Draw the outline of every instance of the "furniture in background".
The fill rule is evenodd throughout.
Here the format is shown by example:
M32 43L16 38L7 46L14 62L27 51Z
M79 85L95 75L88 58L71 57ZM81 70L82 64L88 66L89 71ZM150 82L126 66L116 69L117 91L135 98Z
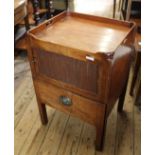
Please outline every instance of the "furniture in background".
M132 21L136 22L137 26L137 30L139 34L141 30L141 0L120 0L119 7L120 12L121 10L120 18L124 20L131 21Z
M141 91L141 0L120 0L119 7L119 8L121 11L121 19L127 20L128 21L132 21L136 23L137 28L137 32L135 40L135 48L136 54L134 62L133 74L130 91L130 95L134 97L134 103L140 105Z
M52 17L53 15L54 10L53 7L53 1L52 0L48 0L44 1L45 5L44 10L42 10L40 9L41 3L43 1L37 0L31 0L31 1L33 5L33 12L35 23L35 25L38 25L40 22L41 21L40 14L45 13L46 13L46 19L48 19Z
M14 3L14 25L15 25L19 24L23 19L25 22L25 24L27 31L29 28L28 15L26 5L26 0L15 0Z
M34 29L28 32L28 42L29 48L28 53L32 74L37 100L42 124L47 124L48 120L46 110L46 104L57 109L78 117L96 126L96 149L101 151L103 144L107 120L108 117L117 99L119 98L118 111L122 111L130 66L134 51L131 45L133 45L135 36L135 24L133 23L121 21L100 17L77 13L63 12L38 26ZM107 26L108 24L113 31L109 31L109 27Z
M14 31L15 35L14 42L15 46L14 44L15 48L15 56L17 52L16 50L20 48L22 44L22 48L23 46L23 41L22 41L27 30L31 29L30 28L28 17L27 5L27 1L25 0L14 0L14 21L15 33ZM22 21L24 21L24 25L22 29L20 29L20 26L19 26Z
M141 94L141 35L137 33L136 35L135 44L136 55L134 63L134 69L132 79L130 91L130 95L133 96L134 96L134 101L136 105L140 105L141 101L140 102Z
M136 18L140 19L141 17L141 0L120 0L119 4L119 8L121 12L121 18L125 20L130 20L132 18L136 19L134 18Z
M39 0L33 0L34 15L35 19L34 17L36 25L40 22L44 21L42 20L41 19L39 15L42 13L40 12L47 12L48 9L47 18L48 20L49 18L58 14L61 13L61 12L66 10L69 9L69 0L41 0L43 1ZM113 18L115 18L116 6L116 0L113 0Z
M68 1L66 0L59 0L55 1L51 0L16 0L14 1L15 5L15 45L15 52L18 50L22 50L27 51L26 41L26 37L25 35L28 29L37 25L47 19L51 18L52 16L57 14L63 11L68 7ZM26 30L25 28L26 25Z
M45 18L48 19L60 13L65 10L67 10L68 6L68 0L31 0L31 2L33 5L33 10L35 11L33 11L35 23L35 25L37 25L41 22L44 21ZM44 13L46 14L46 18L44 15L42 20L41 15L42 14Z

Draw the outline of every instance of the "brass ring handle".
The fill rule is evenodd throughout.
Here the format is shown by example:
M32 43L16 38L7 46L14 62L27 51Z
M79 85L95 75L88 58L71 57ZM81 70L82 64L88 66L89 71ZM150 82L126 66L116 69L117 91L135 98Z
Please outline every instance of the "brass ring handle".
M64 96L60 96L59 98L59 102L64 105L68 106L72 105L72 100L68 97Z

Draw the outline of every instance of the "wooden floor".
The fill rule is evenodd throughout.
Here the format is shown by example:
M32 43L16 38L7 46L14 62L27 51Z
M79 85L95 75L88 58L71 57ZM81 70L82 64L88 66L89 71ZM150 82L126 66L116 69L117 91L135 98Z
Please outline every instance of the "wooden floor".
M32 82L30 70L28 62L26 56L20 56L15 59L15 123L15 155L140 155L140 132L141 134L140 125L140 112L138 108L133 105L133 99L127 94L125 102L124 111L122 114L117 113L116 106L113 110L109 117L106 131L105 144L104 152L96 152L94 143L96 135L95 128L91 125L84 122L76 118L55 110L56 109L51 108L47 108L49 121L48 125L46 126L41 125L40 118L38 112L35 94ZM130 80L129 83L130 86Z
M30 69L26 55L22 53L17 57L15 59L15 123L14 121L15 129L14 131L15 135L15 155L141 155L140 149L141 138L140 140L141 131L140 124L141 120L139 108L133 105L133 99L130 97L128 91L127 93L124 108L124 112L121 114L117 113L116 109L117 107L115 106L108 119L107 127L106 131L104 151L100 152L95 151L95 145L94 145L96 134L95 128L91 125L80 120L78 118L72 117L68 115L49 107L47 108L49 121L48 125L45 126L41 125L40 119L39 115L32 81ZM84 10L80 12L85 12L90 11L88 8L81 8L80 3L85 2L82 0L75 0L76 7L74 9L77 11L82 9ZM110 2L105 6L98 5L105 8L111 10L112 6L113 0L101 0L103 1ZM104 11L102 9L104 16L112 17L111 11ZM92 7L91 12L94 13L93 7L92 0L89 0L90 4ZM130 85L130 79L129 81L129 87Z

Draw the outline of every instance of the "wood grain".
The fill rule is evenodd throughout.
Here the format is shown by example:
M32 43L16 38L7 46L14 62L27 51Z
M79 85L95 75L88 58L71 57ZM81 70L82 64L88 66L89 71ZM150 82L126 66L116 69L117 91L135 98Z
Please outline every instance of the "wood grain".
M96 136L95 132L95 128L89 124L87 123L85 123L83 129L80 140L78 150L76 155L87 154L91 155L95 155L95 145L94 147L95 139L95 134Z
M32 129L33 125L37 118L38 114L38 112L36 112L37 107L35 103L36 101L35 97L34 97L31 103L27 109L15 130L15 140L16 138L15 147L15 154L18 155L22 146L23 146L26 138L29 134L31 129Z
M36 53L36 60L38 63L37 69L39 73L51 78L57 80L73 85L76 87L92 92L97 93L98 90L97 85L99 71L98 66L97 64L89 62L90 61L85 62L83 61L79 61L75 59L63 56L59 54L52 53L47 51L42 51L38 49L34 49L34 50ZM59 65L56 63L59 62ZM43 60L46 59L46 61Z
M80 154L86 154L84 153L88 151L88 153L93 155L97 154L102 155L113 155L114 149L117 149L118 145L112 145L115 143L114 140L114 136L118 134L120 136L119 132L116 132L116 130L115 126L117 122L115 117L117 114L116 109L116 105L115 108L114 108L109 116L107 124L107 130L105 139L106 143L105 142L104 152L96 152L95 149L95 144L91 145L91 148L87 147L87 143L82 143L82 139L86 139L83 137L87 137L84 135L90 135L90 141L94 142L95 140L95 128L89 124L87 129L87 127L82 128L82 132L80 135L80 142L78 146L77 147L77 152ZM53 115L50 115L49 111L48 113L49 119L49 123L45 126L38 126L41 124L36 122L39 120L39 115L31 130L27 140L26 141L21 149L20 153L24 155L24 154L33 155L37 154L37 153L42 145L46 136L47 132L51 127ZM132 144L133 145L134 152L138 154L140 149L139 138L140 135L135 133L140 133L139 132L139 118L136 118L140 115L137 110L133 111L136 113L133 118L134 118L134 130L138 130L135 132L131 132L132 136L136 138L134 143ZM72 121L70 122L70 118L73 118L71 120L75 120L74 125L78 124L80 120L76 119L72 117L70 117L68 122L66 122L67 131L66 132L66 128L62 134L62 136L66 141L66 136L63 136L63 134L65 135L64 133L68 133L68 124L72 124ZM99 15L103 14L103 16L107 16L108 11L102 9L102 11L98 11L98 8L96 9L94 4L92 11L95 14L99 14ZM131 137L129 136L124 136L124 145L119 145L120 149L122 147L131 145L130 142L132 142L131 141L127 139ZM111 2L114 2L110 0L108 0L107 2L106 0L106 5L104 5L104 1L102 1L103 5L101 7L103 6L109 8L107 7L112 7ZM133 153L133 151L127 149L125 153L125 151L126 147L125 148L123 152L119 152L120 155L124 155L128 151L129 155ZM20 82L21 86L23 86L23 90L28 88L24 86L23 81ZM72 143L72 138L70 138L68 138L68 143ZM63 143L61 143L59 148L64 148L64 147ZM81 6L85 3L83 2L78 2L78 5L80 4ZM32 139L34 139L31 144L33 145L29 148L30 143ZM71 149L71 151L66 151L72 153L72 150L74 150L74 146L73 149L69 147L67 147ZM30 150L29 154L24 152L26 152L26 149ZM20 90L16 88L14 90L20 92ZM47 27L42 25L43 30L45 28ZM65 49L65 50L67 54L70 52ZM127 99L125 104L129 104ZM128 106L124 109L128 111ZM128 129L128 125L130 126L130 122L129 124L126 124L126 125ZM31 80L28 82L32 84L32 81ZM20 97L22 93L18 93ZM130 119L133 117L129 117L129 121L131 121ZM38 132L37 128L41 129ZM75 132L72 130L70 130L70 132ZM128 134L125 131L124 134ZM129 97L127 93L127 98ZM24 115L25 111L24 110L23 115ZM84 149L80 150L82 149L80 148L86 148ZM132 112L131 110L131 114L133 114ZM75 136L71 135L71 137ZM87 1L86 3L88 3L88 0ZM77 6L77 5L76 5L75 10ZM47 107L47 112L48 110L48 108ZM34 137L34 138L31 137L35 136ZM50 49L52 48L47 48ZM80 59L81 61L81 56ZM113 132L110 131L112 130ZM117 142L117 137L116 140ZM88 142L89 144L89 139Z
M47 133L53 119L55 113L55 109L47 108L47 112L50 117L49 122L47 125L48 126L42 126L41 122L39 123L37 122L41 119L38 117L33 126L33 127L28 136L26 139L24 144L27 144L22 146L21 150L20 155L37 155L37 153L40 148L40 147L42 144Z
M66 152L72 152L76 154L83 154L88 152L91 155L114 155L114 150L117 150L119 155L124 155L128 150L128 154L132 155L133 151L134 151L136 155L140 155L140 113L138 109L134 106L134 117L128 117L128 121L126 122L126 116L122 122L118 119L116 121L117 111L117 106L115 106L108 118L106 133L104 151L100 152L95 151L95 143L94 145L96 135L94 126L87 124L76 118L72 117L69 118L68 122L66 122L66 128L62 134L62 139L63 143L67 138L70 145L74 140L75 135L73 134L77 131L79 138L76 139L76 142L73 148L69 145ZM27 128L25 135L22 140L18 141L20 136L21 136L20 132L15 131L15 150L19 149L20 155L37 155L39 149L43 144L46 138L47 133L50 128L53 128L52 122L55 114L53 113L56 111L51 108L47 108L47 112L49 117L49 122L46 126L42 126L39 120L40 120L39 115L37 115L37 119L33 122L32 128ZM29 90L26 84L24 84L28 82L32 87L32 79L25 76L28 80L23 80L15 92L15 100L16 98L16 91L17 93L17 99L19 96L19 92L25 89L25 91ZM23 110L22 117L21 115L22 121L19 122L23 124L25 125L20 125L23 129L28 122L29 122L29 118L27 116L27 112ZM133 111L131 109L131 113L128 113L129 109L128 103L130 105L132 104L128 98L131 98L128 93L126 97L126 103L124 115L128 114L133 115ZM130 123L126 123L131 121L134 119L134 132L131 131ZM56 153L59 149L62 151L65 144L61 143ZM123 146L120 139L117 144L118 138L123 136ZM32 104L32 99L29 93L28 95L30 98L29 105ZM20 96L21 100L25 97L21 92ZM74 125L81 131L71 130L75 128ZM34 113L38 114L38 110L36 107ZM133 145L133 150L127 148L130 146ZM134 142L130 140L133 135ZM69 132L70 134L69 138L66 137ZM82 128L78 126L80 124L82 124ZM90 138L87 143L87 137ZM73 125L71 129L70 129L70 125ZM130 137L128 131L129 131L131 135ZM127 131L124 130L128 127ZM116 136L116 142L114 141ZM117 125L117 131L116 128L116 123ZM20 142L23 144L18 144ZM119 151L120 150L125 150L123 151ZM34 105L37 103L33 103ZM53 147L55 146L53 143ZM131 82L131 80L128 81ZM18 102L21 103L23 102ZM118 145L119 142L119 147ZM51 144L46 144L49 145ZM126 148L121 148L124 147ZM58 120L57 121L58 124Z
M26 110L29 105L30 101L31 103L32 97L33 99L35 95L33 86L31 84L31 88L27 89L24 89L27 91L23 92L22 97L20 97L17 101L15 105L15 113L14 115L15 119L14 117L15 122L15 124L14 122L15 129L18 124L22 116L24 111Z
M112 20L101 17L91 16L75 13L77 14L71 13L67 14L64 18L64 15L66 15L66 11L62 16L58 15L62 18L58 21L57 17L56 17L51 20L51 19L40 26L34 31L33 29L31 32L31 37L33 33L36 39L36 37L40 40L52 43L62 45L60 46L68 47L81 50L84 51L88 51L91 53L101 52L102 53L106 53L115 51L119 44L121 44L129 33L132 28L130 23L122 22L115 20L115 22L112 21ZM43 31L40 31L40 27L41 29ZM67 35L67 40L66 38Z
M64 135L64 131L66 127L66 124L69 118L69 116L63 113L59 112L57 112L54 116L51 126L48 131L43 143L40 149L39 150L38 155L48 155L50 154L55 155L57 152L60 145L62 138L63 133Z
M107 119L116 101L121 95L126 93L124 89L128 78L129 70L134 50L130 46L122 45L124 40L128 40L123 44L133 44L135 32L135 25L132 23L120 21L94 16L77 13L68 12L64 12L60 14L32 30L28 31L28 46L29 52L28 52L33 78L41 120L43 124L47 124L46 104L84 120L96 126L96 150L102 150L104 141ZM70 106L60 104L60 96L64 96L70 100L73 104ZM124 98L122 98L122 104L123 105ZM100 49L101 47L105 47L105 49ZM92 59L88 61L88 57ZM114 48L112 50L108 47ZM103 42L100 41L101 37ZM66 35L68 39L65 39ZM102 38L105 37L108 39Z
M63 155L76 154L78 149L81 133L84 125L84 124L85 123L76 118L72 117L69 118L66 128L65 129L65 130L60 146L57 153L59 155Z

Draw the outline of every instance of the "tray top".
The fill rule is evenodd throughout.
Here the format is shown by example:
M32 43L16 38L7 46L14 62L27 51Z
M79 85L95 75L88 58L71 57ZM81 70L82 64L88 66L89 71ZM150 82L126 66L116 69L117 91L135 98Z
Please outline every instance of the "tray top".
M115 22L109 22L114 20L108 19L109 21L105 18L100 17L101 20L93 20L89 18L83 17L81 14L78 16L74 13L67 14L61 18L55 22L54 22L45 28L39 31L39 29L33 33L35 37L41 40L56 44L81 50L88 51L94 53L99 52L104 53L111 52L115 51L118 46L122 43L131 29L131 24L130 26L126 24L119 23L119 21ZM93 17L88 15L88 17ZM105 21L103 20L106 19ZM95 15L94 18L95 19Z

